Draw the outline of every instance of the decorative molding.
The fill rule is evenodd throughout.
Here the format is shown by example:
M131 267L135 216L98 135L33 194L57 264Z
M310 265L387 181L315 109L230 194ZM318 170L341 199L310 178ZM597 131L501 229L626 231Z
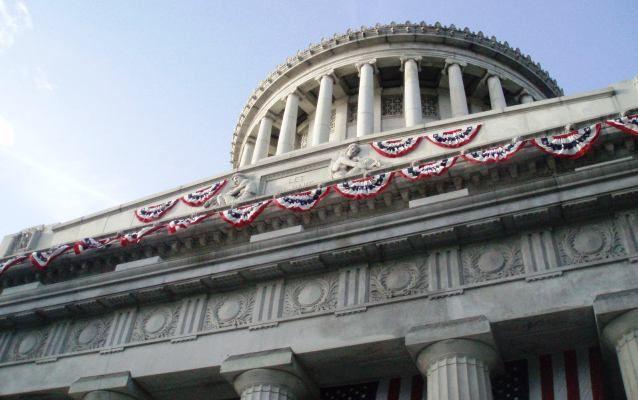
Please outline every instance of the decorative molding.
M8 355L8 361L18 361L38 358L43 352L50 330L43 326L43 328L33 329L20 332L17 332L14 337L10 351Z
M428 290L428 272L424 261L417 258L406 258L378 264L371 268L370 279L370 301L377 302L393 298L423 293Z
M87 319L75 321L71 327L65 346L65 351L72 352L87 350L104 347L113 318L103 317L102 318L92 319Z
M219 294L210 299L206 308L204 324L203 330L211 330L229 327L237 327L247 325L251 322L251 318L255 301L253 290L242 290L241 291Z
M506 241L499 243L489 243L470 246L462 249L463 279L464 284L468 284L481 282L504 278L516 275L523 274L525 271L521 255L520 245L514 241Z
M133 331L132 340L133 342L164 338L170 337L174 335L177 325L181 309L180 305L167 303L161 305L149 307L139 312Z
M608 221L595 224L591 224L574 227L567 227L556 233L561 264L562 265L568 265L577 264L624 255L625 251L615 221Z
M317 277L309 277L296 279L286 283L284 299L284 305L283 316L287 317L324 311L331 311L337 308L337 298L338 280L336 274L331 273Z

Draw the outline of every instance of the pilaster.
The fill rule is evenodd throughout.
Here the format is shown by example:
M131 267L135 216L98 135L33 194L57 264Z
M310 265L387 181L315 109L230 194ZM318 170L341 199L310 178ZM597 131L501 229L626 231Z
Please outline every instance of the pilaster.
M362 311L364 305L368 300L369 283L370 279L369 272L369 268L367 264L361 264L347 268L340 269L338 292L338 298L336 315L341 315L353 312Z
M553 271L557 271L559 265L558 254L554 242L552 232L549 228L541 231L529 232L523 233L521 237L521 250L526 272L529 275L539 275L549 273Z
M439 291L446 291L460 286L462 277L459 251L458 247L450 247L432 251L429 255L428 260L429 279L430 279L429 285L430 291L434 292Z
M256 290L256 296L255 305L253 311L252 320L253 328L268 325L273 323L281 317L283 305L283 295L284 279L273 281L258 284Z

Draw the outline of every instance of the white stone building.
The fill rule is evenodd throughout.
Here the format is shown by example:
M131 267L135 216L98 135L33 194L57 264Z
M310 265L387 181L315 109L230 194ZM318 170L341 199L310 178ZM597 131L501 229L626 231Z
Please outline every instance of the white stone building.
M289 58L259 84L241 113L232 138L232 171L60 224L33 227L4 238L0 245L0 397L8 399L429 399L638 399L638 161L636 157L637 127L630 117L638 110L638 81L623 81L592 92L565 97L555 81L527 56L492 37L451 26L391 23L335 35Z

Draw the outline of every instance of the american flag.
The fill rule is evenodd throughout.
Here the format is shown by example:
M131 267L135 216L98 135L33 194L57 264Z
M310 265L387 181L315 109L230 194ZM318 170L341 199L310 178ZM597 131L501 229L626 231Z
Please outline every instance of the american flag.
M599 349L595 347L563 351L563 353L547 354L505 363L505 374L497 376L492 381L493 400L604 400L602 361ZM321 390L321 400L427 400L427 392L424 380L420 375L405 377L395 377L367 383L325 388Z

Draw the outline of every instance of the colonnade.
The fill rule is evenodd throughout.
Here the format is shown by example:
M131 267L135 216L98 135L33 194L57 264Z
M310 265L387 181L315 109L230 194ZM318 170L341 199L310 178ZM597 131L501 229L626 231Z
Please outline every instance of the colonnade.
M357 105L356 136L361 137L372 134L374 130L374 107L375 77L378 73L377 59L369 59L355 64L359 77L359 85ZM334 71L330 70L318 76L319 89L316 107L314 123L308 142L312 147L338 138L330 136L330 122L333 100L334 87L337 81ZM422 123L421 92L419 77L421 56L405 56L400 58L404 81L404 118L406 127L416 126ZM281 99L286 102L276 148L276 156L294 150L295 139L297 132L297 120L299 105L303 95L296 88ZM463 80L463 69L467 64L457 59L447 59L443 73L447 77L450 94L451 117L460 117L469 113L466 89ZM253 164L267 157L272 135L273 123L277 118L268 110L261 118L256 139L250 137L245 143L240 160L240 166ZM488 71L486 83L488 90L492 109L500 109L507 106L500 78L496 72ZM518 98L522 104L533 102L533 97L524 90Z

